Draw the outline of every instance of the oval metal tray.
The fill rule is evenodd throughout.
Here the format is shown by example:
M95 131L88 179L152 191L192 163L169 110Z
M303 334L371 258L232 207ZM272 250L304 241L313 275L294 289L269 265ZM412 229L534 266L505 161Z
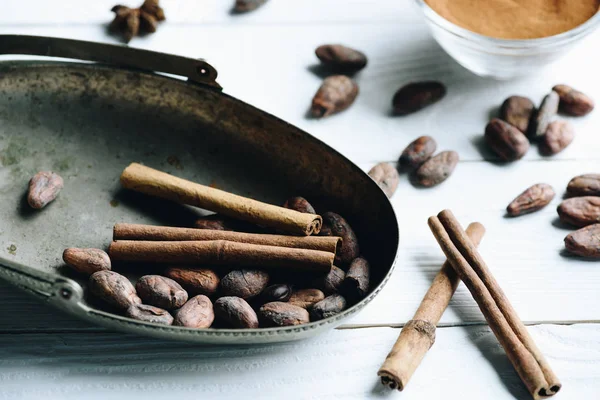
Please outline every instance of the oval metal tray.
M376 296L391 275L397 251L399 235L396 217L386 196L368 176L342 155L300 129L221 92L216 80L216 70L203 61L110 45L53 38L0 35L0 53L46 55L108 62L119 66L88 63L33 61L7 61L0 63L0 216L0 276L59 308L91 322L115 329L158 337L208 343L263 343L301 339L335 326L362 308ZM65 247L105 247L110 243L113 223L130 222L190 227L196 217L207 212L129 192L119 188L119 174L133 160L184 178L275 204L281 204L290 196L301 195L309 199L320 212L331 210L344 215L357 232L363 255L371 261L373 290L365 299L335 317L295 327L241 330L225 329L193 329L140 322L100 310L86 298L86 279L73 274L62 264L61 255ZM25 202L28 179L39 170L54 170L63 176L66 185L57 200L41 211L32 211ZM187 76L187 81L136 68L140 67ZM150 272L142 265L126 271L131 278Z

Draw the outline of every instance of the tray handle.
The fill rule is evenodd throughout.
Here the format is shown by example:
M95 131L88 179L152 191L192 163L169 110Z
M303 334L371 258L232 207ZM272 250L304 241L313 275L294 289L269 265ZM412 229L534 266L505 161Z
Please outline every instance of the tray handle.
M118 45L62 38L20 35L0 35L0 54L10 54L33 55L49 57L56 57L97 62L123 67L166 73L187 77L189 81L221 90L221 86L216 82L217 70L204 60L191 58L129 47L124 45Z

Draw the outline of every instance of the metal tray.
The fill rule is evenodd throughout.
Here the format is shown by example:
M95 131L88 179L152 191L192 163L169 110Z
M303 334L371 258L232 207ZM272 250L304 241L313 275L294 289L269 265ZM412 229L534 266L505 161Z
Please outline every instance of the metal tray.
M99 62L104 64L48 61L4 61L0 63L0 260L0 276L44 301L88 321L110 328L157 337L208 343L248 344L295 340L308 337L335 326L361 309L379 293L392 272L399 241L398 224L390 202L374 182L348 159L307 133L269 114L221 92L215 69L204 61L125 47L65 39L0 34L0 54L28 54ZM193 329L140 322L100 310L86 298L86 279L70 272L61 261L62 249L69 247L105 247L110 243L113 223L122 222L190 226L197 216L208 212L125 191L119 186L119 174L133 160L184 178L275 204L281 204L290 196L301 195L309 199L320 212L331 210L344 215L357 232L363 254L372 263L373 289L365 299L335 317L295 327L239 330L225 329ZM28 179L39 170L54 170L63 176L66 185L57 200L41 211L30 210L25 201ZM143 265L128 271L130 278L149 273Z

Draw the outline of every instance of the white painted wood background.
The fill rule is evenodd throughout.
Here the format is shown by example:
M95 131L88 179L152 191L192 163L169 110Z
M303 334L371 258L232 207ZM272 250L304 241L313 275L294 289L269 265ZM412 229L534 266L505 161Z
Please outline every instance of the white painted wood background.
M453 176L443 185L429 190L415 189L404 178L393 200L402 228L397 270L382 294L344 327L309 341L275 346L226 348L196 346L113 333L80 322L40 304L5 284L0 284L0 399L136 398L282 398L368 398L427 399L440 398L485 399L529 398L467 290L461 285L443 319L436 343L403 393L388 392L378 384L375 374L403 324L410 318L444 258L428 229L425 218L450 207L464 224L477 219L488 228L480 250L523 320L535 325L529 329L565 385L556 399L595 399L600 395L600 264L564 256L562 240L569 230L557 222L555 208L571 176L600 170L600 111L573 121L578 132L574 143L564 152L552 158L541 158L534 147L520 163L495 165L493 156L481 147L481 134L490 114L508 94L522 94L538 100L556 83L570 83L600 100L597 53L598 32L562 61L532 77L502 83L474 76L453 62L435 43L411 0L271 0L261 9L248 15L230 16L231 0L162 0L168 20L152 35L132 40L131 46L208 59L220 72L219 80L226 92L291 122L330 144L366 170L379 161L394 161L407 143L423 133L435 137L441 149L457 150L462 158ZM119 42L105 32L113 1L44 0L5 0L0 15L0 33L38 34L108 42ZM343 114L319 121L305 119L306 110L321 80L308 69L317 62L313 52L317 44L340 42L363 50L369 57L369 66L357 76L361 92L355 104ZM405 82L434 78L448 85L448 97L427 110L404 118L389 117L391 95ZM516 219L504 219L504 206L526 187L537 182L551 183L559 195L546 210Z

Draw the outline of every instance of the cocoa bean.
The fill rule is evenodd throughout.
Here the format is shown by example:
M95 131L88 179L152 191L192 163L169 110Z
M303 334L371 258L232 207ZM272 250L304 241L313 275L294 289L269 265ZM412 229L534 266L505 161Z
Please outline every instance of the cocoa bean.
M268 0L236 0L235 3L234 8L234 12L237 13L244 13L252 11L258 8L264 4Z
M334 258L337 265L346 266L355 258L359 255L360 251L357 237L351 227L343 217L333 212L327 212L322 214L323 224L320 235L325 236L337 236L342 238L342 243Z
M535 111L535 106L532 100L528 98L520 96L509 96L503 103L500 110L500 118L521 131L522 133L527 134L532 115Z
M594 101L588 96L581 92L576 90L569 86L561 84L553 87L552 90L558 93L560 99L559 106L560 111L566 114L574 116L584 116L593 110L594 106Z
M439 184L445 181L453 172L459 160L458 152L450 151L443 151L428 160L418 168L415 174L415 181L420 185L426 187L431 187Z
M346 274L343 284L343 291L346 296L351 299L358 300L364 298L367 294L369 289L370 273L370 266L367 260L361 257L357 257L351 264Z
M88 286L92 294L103 301L125 311L131 304L138 304L142 302L138 296L134 287L127 278L113 271L104 270L96 272L90 276Z
M294 210L304 213L312 214L316 214L316 212L312 205L304 198L299 196L297 197L293 197L288 199L283 205L283 207Z
M314 304L324 299L325 297L324 293L320 290L316 289L301 289L293 292L288 302L288 303L307 309L311 308Z
M521 131L502 120L494 118L487 125L485 129L485 141L491 150L504 161L514 161L522 158L527 152L530 146L528 139Z
M309 322L309 313L305 309L295 305L283 302L272 302L264 304L260 308L258 314L262 326L268 327L279 326L290 326L302 324Z
M344 280L345 276L345 272L341 269L334 265L326 275L317 277L312 283L312 285L322 290L326 295L338 292Z
M313 117L320 118L329 116L347 109L355 100L359 92L358 85L351 79L343 75L335 75L326 78L312 100L311 113Z
M66 264L77 272L90 275L96 272L104 270L111 270L111 261L107 253L102 250L91 248L66 248L63 253L63 259Z
M547 95L545 96L532 121L530 132L530 136L534 138L538 138L544 135L550 123L557 113L559 104L559 97L558 92L552 91Z
M195 228L202 229L218 230L227 231L232 231L234 230L227 220L215 214L215 215L208 216L199 218L195 221L194 226Z
M418 82L410 83L400 88L394 95L392 102L394 114L399 115L406 115L420 110L442 99L446 94L446 88L441 82L433 81L424 81L422 82Z
M549 124L545 134L540 139L539 147L540 149L540 153L544 155L551 155L556 154L563 150L573 141L575 133L572 124L567 121L554 121Z
M207 328L211 326L214 320L214 314L213 305L209 298L203 295L198 295L190 299L179 309L175 313L173 325L194 328Z
M193 268L171 267L165 271L165 275L180 284L189 294L193 295L202 294L208 296L212 296L218 290L220 279L218 275L213 270L205 268Z
M404 168L411 169L416 169L429 159L434 153L437 147L436 141L431 136L421 136L412 142L405 148L400 157L399 160L400 165Z
M234 270L230 272L221 279L221 288L223 293L227 296L236 296L247 300L260 294L267 286L269 279L269 275L265 272L261 270L241 269L243 270Z
M311 309L310 313L311 321L315 321L320 320L331 317L341 312L345 309L347 304L346 299L342 296L338 294L332 294L321 301L315 304Z
M37 209L41 209L51 202L56 199L60 191L64 186L63 178L54 172L42 171L32 177L29 183L28 195L27 200L30 207Z
M590 196L586 196L582 197L577 197L564 200L558 207L557 210L560 220L565 223L580 227L586 226L600 222L600 197Z
M259 324L257 314L245 300L241 298L233 296L227 296L217 299L214 305L214 311L217 319L234 328L247 328L249 329L258 328Z
M369 171L368 175L376 182L386 195L389 198L391 198L395 192L397 188L399 180L399 175L396 167L390 164L391 163L381 162L376 165Z
M600 196L600 174L585 174L572 178L567 187L567 194L571 196Z
M571 253L579 256L591 258L600 258L600 224L592 224L571 233L565 237L564 241L566 249Z
M130 318L146 322L162 324L167 325L171 325L173 322L173 318L171 314L166 310L156 307L148 305L142 304L133 304L127 309L125 314Z
M357 50L338 44L331 45L321 45L315 50L315 54L324 66L337 73L343 73L352 74L364 68L367 64L367 58L365 54Z
M169 310L181 307L188 301L188 293L183 289L179 283L170 278L158 275L147 275L141 277L136 284L137 293L144 303Z
M266 303L276 301L284 302L288 301L292 293L292 289L290 285L286 284L275 284L267 287L261 294L261 302Z
M533 212L541 209L550 203L555 196L555 193L553 189L550 185L544 183L540 183L532 186L527 189L514 199L507 207L507 214L514 217Z

